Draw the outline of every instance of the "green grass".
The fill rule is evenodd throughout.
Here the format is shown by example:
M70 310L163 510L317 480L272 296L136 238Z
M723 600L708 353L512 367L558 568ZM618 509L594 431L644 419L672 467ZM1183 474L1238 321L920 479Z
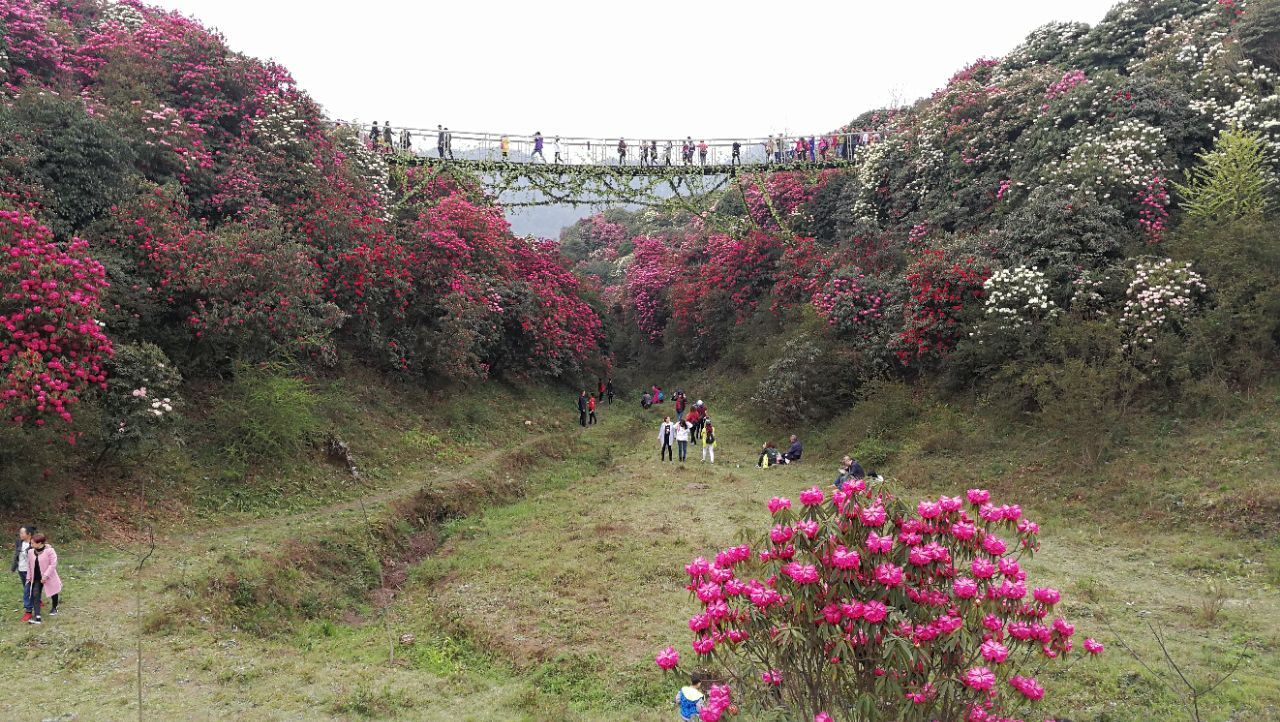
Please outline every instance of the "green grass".
M759 440L791 432L735 413L730 389L700 383L722 439L716 466L658 463L654 437L658 414L627 406L604 407L601 425L581 433L567 416L559 430L546 423L564 403L549 392L520 397L490 389L419 420L378 407L392 396L347 396L352 426L396 420L361 451L385 465L367 493L378 545L392 553L424 529L432 532L432 553L409 563L383 618L360 569L362 512L348 503L300 501L297 510L229 514L193 533L167 533L147 572L146 683L152 718L584 720L669 720L673 683L653 667L652 654L669 643L688 649L687 617L696 610L684 587L683 563L735 542L740 531L767 525L766 499L830 481L838 455L870 438L895 450L882 467L914 495L985 484L1042 523L1044 550L1027 566L1036 580L1064 590L1064 614L1109 647L1105 656L1041 675L1050 692L1043 714L1098 721L1190 719L1146 623L1163 631L1173 657L1193 683L1208 682L1243 654L1247 660L1202 707L1203 719L1257 722L1280 717L1280 546L1267 528L1213 510L1234 509L1241 496L1274 489L1280 418L1260 399L1225 420L1153 424L1099 469L1083 470L1038 430L1000 428L984 417L884 388L840 419L808 434L805 464L763 471L753 467ZM19 663L58 658L59 672L28 679L35 695L58 702L41 714L112 720L131 718L134 631L128 555L109 547L70 545L60 548L68 574L67 613L39 630L0 626L0 655ZM239 594L209 593L209 582L233 572L249 582ZM1121 638L1135 649L1155 674L1124 653ZM456 450L466 462L437 457Z

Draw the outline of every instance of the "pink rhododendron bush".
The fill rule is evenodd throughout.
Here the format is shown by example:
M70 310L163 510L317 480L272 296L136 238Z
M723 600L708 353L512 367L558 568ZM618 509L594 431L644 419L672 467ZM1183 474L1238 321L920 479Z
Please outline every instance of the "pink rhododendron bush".
M47 419L56 418L71 422L72 410L84 393L105 383L104 361L113 348L97 321L102 311L99 298L107 286L102 265L88 257L86 242L76 238L64 248L56 244L49 229L24 212L0 210L0 418L14 424L44 426Z
M1018 505L997 504L981 489L909 505L883 485L856 481L842 489L813 487L800 494L798 503L775 496L768 504L772 527L753 544L727 548L710 560L700 557L685 567L691 592L701 608L688 622L693 638L690 652L668 647L654 659L660 668L677 672L681 666L714 668L725 685L708 703L701 719L714 722L728 709L731 695L765 710L783 710L789 719L969 720L976 722L1014 719L1035 709L1046 691L1037 674L1080 653L1101 654L1103 645L1091 639L1076 641L1074 626L1054 611L1062 596L1056 589L1035 584L1021 565L1039 548L1038 524L1024 517Z

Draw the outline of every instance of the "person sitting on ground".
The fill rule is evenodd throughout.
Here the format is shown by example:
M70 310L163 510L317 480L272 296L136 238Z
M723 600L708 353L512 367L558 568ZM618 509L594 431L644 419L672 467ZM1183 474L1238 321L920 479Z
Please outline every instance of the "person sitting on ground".
M786 464L795 463L800 461L803 449L801 443L796 435L791 435L789 449L781 456L780 463Z
M779 459L778 451L775 444L772 441L763 443L758 466L761 468L768 468L777 464Z
M864 471L857 460L847 455L842 458L839 472L835 480L834 485L838 488L843 489L845 484L850 481L858 480L866 478Z
M642 409L649 409L653 403L652 399L653 399L651 392L646 391L641 398L641 403Z

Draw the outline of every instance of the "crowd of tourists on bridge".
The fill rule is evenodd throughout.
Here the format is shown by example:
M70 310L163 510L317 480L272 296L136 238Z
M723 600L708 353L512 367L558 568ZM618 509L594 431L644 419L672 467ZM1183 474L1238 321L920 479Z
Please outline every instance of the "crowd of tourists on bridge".
M728 165L742 165L744 150L756 146L760 152L755 158L766 164L801 163L821 163L852 160L859 147L873 145L882 141L884 133L871 127L827 134L793 137L783 133L768 136L764 141L730 141L713 148L706 140L695 141L691 135L679 142L678 155L676 141L641 140L630 143L624 138L619 138L614 149L617 165L625 166L633 163L641 167L702 166L724 164L715 154L721 147L729 149ZM558 135L549 140L539 130L525 144L529 149L521 160L528 163L577 164L611 164L606 147L598 142L575 142L573 146L585 152L586 158L570 159L566 145ZM389 120L384 125L376 121L366 131L360 130L361 141L377 153L416 153L413 133L408 129L394 130ZM455 160L453 134L448 127L438 125L435 133L436 157L441 160ZM513 162L511 136L504 134L497 137L497 151L502 162ZM484 150L491 150L486 139Z

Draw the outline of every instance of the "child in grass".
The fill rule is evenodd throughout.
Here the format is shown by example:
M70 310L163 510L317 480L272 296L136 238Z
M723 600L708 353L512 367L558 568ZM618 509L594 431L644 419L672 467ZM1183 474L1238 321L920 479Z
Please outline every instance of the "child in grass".
M706 679L702 673L694 672L691 676L691 684L681 688L675 697L675 702L680 712L681 719L685 722L698 719L705 702L705 696L702 689Z

